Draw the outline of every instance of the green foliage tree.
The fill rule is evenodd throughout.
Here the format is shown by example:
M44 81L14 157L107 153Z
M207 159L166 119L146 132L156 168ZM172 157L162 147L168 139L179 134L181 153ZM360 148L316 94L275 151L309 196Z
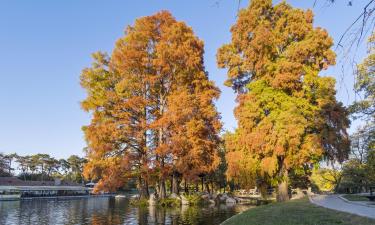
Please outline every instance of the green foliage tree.
M344 164L343 171L343 181L341 186L340 184L341 191L350 192L356 192L367 191L369 187L374 185L374 165L375 143L375 60L375 33L373 33L368 40L369 44L368 51L369 55L364 59L362 63L357 66L355 89L358 99L349 107L352 117L355 119L360 119L364 122L363 126L359 127L355 133L351 135L351 146L352 152L350 160Z
M249 172L266 181L278 186L277 199L283 201L289 199L288 190L289 172L310 168L324 157L330 160L342 161L347 158L349 151L349 140L346 130L349 124L345 107L335 99L335 80L331 77L322 77L318 75L320 71L335 63L335 53L330 49L333 44L332 40L324 29L313 27L313 13L309 10L305 11L293 8L285 2L273 6L271 0L252 0L248 8L239 11L237 22L231 27L232 37L231 43L224 45L218 50L217 59L219 67L228 69L226 85L232 87L238 94L238 105L235 110L235 115L238 121L238 126L227 149L229 158L234 155L241 159L247 158L249 166ZM233 160L227 159L228 163Z
M367 181L370 185L371 187L375 186L375 151L373 150L368 154L365 168L366 170L366 177Z
M30 166L29 167L30 161L30 156L22 156L18 155L16 159L16 161L18 164L18 168L21 172L22 178L23 176L24 181L26 181L26 175L28 171Z
M66 161L62 161L64 164L63 166L66 168L69 168L71 172L70 176L70 180L80 183L83 179L82 173L83 175L83 168L86 163L87 163L87 159L80 157L76 155L71 155ZM67 161L68 165L65 164L66 163Z
M342 180L338 190L341 192L352 193L356 193L368 190L369 186L368 180L367 177L366 164L360 162L360 160L354 158L345 162L343 166L342 173Z
M9 168L9 165L8 160L6 155L2 153L0 153L0 176L11 176Z
M317 189L313 191L333 192L331 191L337 192L340 186L342 178L342 170L334 168L317 168L312 171L311 179L312 185L313 183L312 188L316 188Z
M375 32L370 37L368 41L369 46L368 51L369 55L365 58L363 62L357 66L356 76L355 91L361 98L355 101L350 107L350 111L355 119L359 118L365 121L366 124L356 132L355 142L359 144L355 148L361 148L367 152L375 150L375 68Z
M60 170L63 175L67 175L69 172L71 168L70 163L65 159L61 159L59 160Z

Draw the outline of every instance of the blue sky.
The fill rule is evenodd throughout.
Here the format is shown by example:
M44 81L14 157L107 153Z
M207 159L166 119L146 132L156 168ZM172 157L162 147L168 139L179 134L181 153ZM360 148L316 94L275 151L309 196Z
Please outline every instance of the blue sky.
M154 1L144 0L99 1L93 0L67 0L61 1L39 0L30 1L14 0L3 0L0 4L0 143L0 152L16 152L20 154L48 153L58 158L66 157L72 154L83 155L82 149L85 145L81 126L89 123L89 115L82 111L79 104L85 95L79 84L80 71L91 64L90 54L98 50L111 52L115 41L122 36L125 27L133 23L136 18L152 14L163 9L169 10L179 20L184 20L205 43L205 66L211 77L222 90L222 94L216 106L221 113L225 129L232 130L236 125L233 113L235 95L231 89L223 86L226 71L217 69L215 56L217 48L230 40L230 26L236 21L237 1L231 0L191 0L187 1L165 0ZM362 4L355 2L354 6L348 7L344 0L328 8L318 1L318 5L314 9L316 26L325 27L336 41L361 10ZM348 71L338 86L338 99L347 104L354 98L351 93L353 78ZM314 0L294 0L288 2L294 6L301 8L312 8ZM324 73L341 79L341 67L337 66ZM364 43L358 50L357 58L362 58L365 52ZM242 0L241 7L246 6L249 2Z

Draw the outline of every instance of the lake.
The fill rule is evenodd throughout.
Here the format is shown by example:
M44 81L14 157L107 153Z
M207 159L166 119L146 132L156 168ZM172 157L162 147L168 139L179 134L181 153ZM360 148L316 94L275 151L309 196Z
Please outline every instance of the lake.
M112 225L125 224L138 224L142 225L151 224L158 224L162 225L167 224L209 224L219 224L230 217L255 206L238 204L230 206L229 205L205 206L184 206L172 208L154 207L135 207L130 205L128 198L99 197L97 198L85 198L64 200L40 199L13 201L6 201L0 202L0 224L23 224L21 225L30 224L34 225L39 224L62 224L66 225L77 224L108 224Z

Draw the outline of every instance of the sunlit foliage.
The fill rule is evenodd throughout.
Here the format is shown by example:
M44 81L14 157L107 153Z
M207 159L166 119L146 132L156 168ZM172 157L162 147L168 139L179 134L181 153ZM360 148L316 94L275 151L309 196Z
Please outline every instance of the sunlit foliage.
M219 67L228 69L226 85L231 87L238 93L237 100L238 104L235 110L235 115L238 121L238 128L230 139L236 139L226 145L228 153L228 163L234 161L241 168L248 167L248 173L259 176L283 186L283 191L279 188L279 200L287 200L287 187L288 173L302 167L310 167L325 157L330 160L342 161L347 158L349 150L349 143L346 129L349 125L346 108L335 99L335 80L331 77L319 77L319 72L327 68L335 63L335 53L330 49L334 42L325 29L313 26L313 13L309 10L305 11L293 8L285 2L273 6L271 0L253 0L248 7L239 12L237 21L231 28L232 38L231 42L222 46L218 51L217 58ZM243 159L240 162L231 158Z
M141 197L148 197L148 183L153 183L160 198L165 198L165 180L172 175L178 185L181 179L191 180L211 172L217 167L219 160L217 149L219 142L218 133L222 127L213 101L221 94L213 82L209 80L203 64L203 43L185 23L176 21L169 12L163 11L154 15L136 19L134 26L128 26L124 36L117 41L111 57L101 53L94 54L94 65L84 70L81 76L81 85L87 92L87 97L82 103L82 107L93 115L91 123L84 128L88 145L87 154L89 161L85 169L85 176L100 178L98 189L113 190L119 187L130 178L137 177Z

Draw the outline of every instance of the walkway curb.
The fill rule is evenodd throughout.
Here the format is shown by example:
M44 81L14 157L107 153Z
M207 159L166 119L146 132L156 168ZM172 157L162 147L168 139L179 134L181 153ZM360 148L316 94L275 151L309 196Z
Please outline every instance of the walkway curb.
M353 204L367 207L371 208L375 208L375 205L362 204L354 201L351 201L341 196L344 196L342 195L337 196L342 200L350 204Z

